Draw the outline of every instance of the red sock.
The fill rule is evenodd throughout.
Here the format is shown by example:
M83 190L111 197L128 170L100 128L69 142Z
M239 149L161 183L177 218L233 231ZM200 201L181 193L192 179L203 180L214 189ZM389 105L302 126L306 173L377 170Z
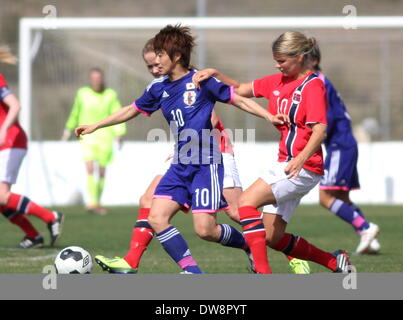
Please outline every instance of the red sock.
M31 223L25 215L18 213L17 213L9 219L10 222L16 225L22 229L28 238L35 238L40 235L39 234L38 232Z
M244 206L242 207L238 208L244 236L247 243L252 253L253 258L255 267L255 271L258 273L272 273L271 269L269 265L266 244L266 232L261 218L261 214L255 207L249 206Z
M153 231L151 227L148 223L148 219L150 208L140 208L138 218L132 234L132 237L130 245L130 250L124 258L127 262L132 268L138 268L139 263L142 256L144 252L153 238Z
M52 222L56 219L55 215L51 211L40 206L33 202L28 198L24 196L12 193L11 193L8 201L6 207L17 212L36 216L46 223Z
M337 260L331 253L323 251L314 246L307 242L304 238L285 233L282 239L273 249L280 251L286 254L289 254L296 258L304 260L312 261L322 265L334 271L336 270Z

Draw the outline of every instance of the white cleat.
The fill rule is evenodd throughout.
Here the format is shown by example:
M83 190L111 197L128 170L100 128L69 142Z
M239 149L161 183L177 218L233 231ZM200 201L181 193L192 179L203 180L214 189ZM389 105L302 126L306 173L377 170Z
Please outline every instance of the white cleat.
M375 224L370 222L369 225L370 225L368 229L363 231L362 232L360 238L361 236L360 242L356 250L356 254L360 254L367 253L367 252L371 245L372 241L376 238L380 231L379 227Z

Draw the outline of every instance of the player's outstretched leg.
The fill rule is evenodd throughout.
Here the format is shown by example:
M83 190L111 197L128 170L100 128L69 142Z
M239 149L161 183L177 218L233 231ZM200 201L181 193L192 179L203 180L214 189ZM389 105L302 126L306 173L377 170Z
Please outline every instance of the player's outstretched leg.
M20 228L25 234L25 236L19 244L19 247L24 249L33 248L37 248L42 247L44 243L44 239L31 223L25 215L19 213L9 209L5 209L4 207L0 207L0 211L4 216L4 217L10 221L10 223L14 224Z
M341 191L321 190L320 193L321 204L341 219L351 225L360 237L360 242L356 250L356 254L361 254L371 252L371 244L374 243L374 249L377 241L376 238L380 231L377 225L367 220L360 208L353 204L350 200L348 191Z
M7 201L5 205L6 209L20 213L28 215L33 215L37 217L47 224L50 234L51 241L50 243L53 247L61 235L62 227L64 216L58 212L52 211L40 206L29 199L28 197L14 193L10 193Z
M234 221L240 224L238 209L238 200L242 193L242 188L227 188L223 190L223 194L229 206L225 211L228 216ZM297 274L310 274L310 267L308 262L304 260L298 259L290 256L284 255L289 261L289 265L292 273ZM252 271L254 272L254 266L253 257L248 246L246 251L252 267Z
M337 273L342 272L350 272L351 264L345 250L339 250L333 253L326 252L318 248L307 242L304 238L287 233L284 233L282 238L278 242L274 242L268 239L269 246L274 249L283 253L299 259L315 262Z

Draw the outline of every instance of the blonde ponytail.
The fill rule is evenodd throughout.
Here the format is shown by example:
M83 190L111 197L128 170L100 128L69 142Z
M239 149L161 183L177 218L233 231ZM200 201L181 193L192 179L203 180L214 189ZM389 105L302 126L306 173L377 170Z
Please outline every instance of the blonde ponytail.
M0 62L11 64L15 64L17 63L17 59L11 52L9 47L7 46L0 46Z

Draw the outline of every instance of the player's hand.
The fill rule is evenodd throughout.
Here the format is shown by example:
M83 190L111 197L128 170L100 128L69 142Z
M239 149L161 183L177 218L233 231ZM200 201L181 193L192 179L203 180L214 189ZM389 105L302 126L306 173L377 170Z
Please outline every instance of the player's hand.
M290 122L289 116L285 114L279 114L273 115L267 112L267 117L266 119L275 126L285 125L289 126Z
M7 131L5 130L0 130L0 149L3 145L4 147L5 141L6 143Z
M83 135L89 134L97 130L97 126L95 125L82 125L78 127L73 131L75 132L75 136L78 138Z
M297 178L305 162L301 158L297 157L289 161L285 169L284 170L286 174L288 179Z
M290 124L290 119L288 115L284 114L277 114L272 117L271 122L274 126L285 125L289 126Z
M203 81L208 79L212 77L216 74L216 69L210 68L206 68L208 69L205 69L198 71L193 75L192 80L195 85L197 89L200 89L200 83Z

